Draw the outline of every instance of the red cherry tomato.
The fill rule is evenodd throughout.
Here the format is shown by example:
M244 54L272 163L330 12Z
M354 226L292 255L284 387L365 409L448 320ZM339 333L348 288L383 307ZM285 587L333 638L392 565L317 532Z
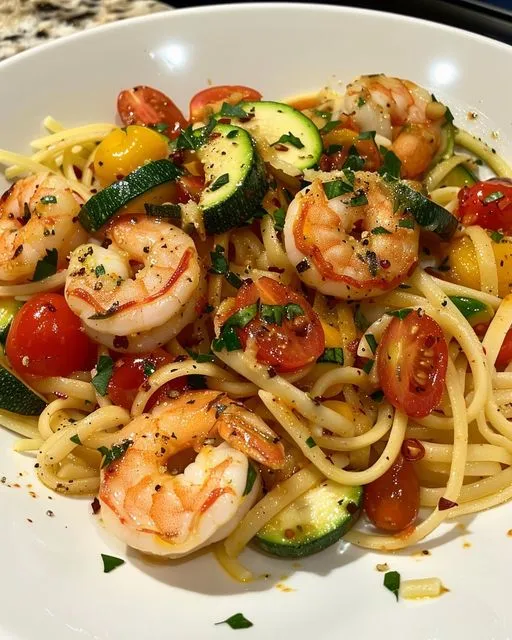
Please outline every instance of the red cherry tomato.
M325 346L324 332L317 314L302 295L268 277L263 277L252 283L242 285L235 299L235 305L229 315L260 300L261 304L285 306L289 303L299 305L305 313L290 320L283 318L281 325L265 322L259 315L243 328L237 330L244 349L249 337L254 338L257 346L256 355L258 362L271 366L278 372L294 371L314 362L323 353Z
M445 381L448 357L448 349L441 327L431 318L425 314L421 315L416 311L411 311L404 319L394 317L385 331L377 351L377 370L382 390L391 404L411 417L426 417L437 406L442 396Z
M233 105L237 104L242 101L257 101L261 99L261 94L257 91L248 87L235 85L226 85L207 88L198 93L191 99L190 106L190 120L193 122L200 121L204 121L213 113L217 112L221 107L223 102Z
M168 125L167 129L160 132L172 139L179 135L181 129L187 126L186 119L180 110L171 99L161 92L148 86L137 86L133 88L121 91L118 97L117 104L119 116L125 125L154 125L164 123Z
M173 357L161 348L149 353L123 356L116 360L113 373L108 385L107 392L110 399L114 404L129 410L132 405L140 386L148 379L149 375L157 369L173 361ZM169 398L168 393L173 390L182 391L187 387L187 378L183 377L168 382L151 396L145 408L148 412L157 404Z
M466 186L459 191L459 217L462 223L467 226L476 224L490 230L503 230L508 233L512 232L512 181L506 179L494 178L486 181L481 181L470 187Z
M204 188L204 177L189 175L181 176L176 183L177 187L177 202L184 204L191 200L198 202L201 194Z
M94 366L97 350L84 331L78 318L70 309L62 295L55 293L43 293L33 297L26 302L15 317L8 335L6 346L7 356L14 370L22 376L26 374L40 376L66 376L75 371L88 370Z
M375 526L385 531L394 532L403 531L414 524L419 510L420 488L413 462L408 461L400 454L395 462L387 472L364 488L364 508L369 519Z

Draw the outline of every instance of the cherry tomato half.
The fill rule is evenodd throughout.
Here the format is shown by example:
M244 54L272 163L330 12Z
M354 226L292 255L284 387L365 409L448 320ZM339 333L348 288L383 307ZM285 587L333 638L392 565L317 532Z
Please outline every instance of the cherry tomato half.
M257 91L248 87L236 85L226 85L206 88L191 98L190 107L190 120L193 122L200 121L204 121L212 114L220 110L223 102L233 105L237 104L242 101L257 101L261 99L261 94Z
M394 407L412 417L426 417L437 406L442 396L445 381L448 357L448 348L441 327L430 317L412 310L404 319L393 317L384 334L377 350L377 370L382 389L386 397Z
M297 370L314 362L323 353L325 346L324 332L318 316L302 295L268 277L263 277L252 283L242 285L235 299L235 304L229 315L258 301L266 305L281 305L294 304L299 305L304 313L290 320L283 317L281 325L263 321L259 314L242 329L237 330L244 349L249 337L254 338L257 346L256 359L261 363L271 366L278 372L288 372Z
M146 125L167 124L168 128L159 132L172 139L176 138L179 134L181 129L187 126L186 119L180 110L171 99L161 92L148 86L137 86L133 88L121 91L118 97L117 104L119 116L125 125Z
M419 510L420 488L413 462L408 461L400 454L388 471L364 488L364 508L369 519L375 526L385 531L394 532L403 531L414 524Z
M114 404L130 410L139 388L155 370L173 361L172 356L161 348L149 353L123 356L116 360L113 373L108 385L107 392L110 399ZM168 393L173 390L182 391L187 387L187 378L183 377L168 382L152 395L148 401L145 410L149 411L157 404L169 398Z
M459 217L462 223L467 226L476 224L490 230L497 230L501 229L508 233L512 232L512 181L506 179L494 178L489 180L478 182L470 187L466 186L458 193L459 203Z
M97 350L84 331L78 318L70 309L62 295L55 293L42 293L35 296L25 303L15 317L8 335L6 346L7 356L14 370L22 376L26 374L40 376L66 376L75 371L89 370L94 366Z

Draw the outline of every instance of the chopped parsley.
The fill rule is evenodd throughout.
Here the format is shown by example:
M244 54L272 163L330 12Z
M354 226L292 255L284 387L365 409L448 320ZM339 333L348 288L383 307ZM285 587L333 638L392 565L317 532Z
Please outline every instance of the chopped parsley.
M357 106L360 108L366 104L366 103L365 99L361 96L360 96L357 101Z
M249 461L246 484L243 494L243 496L248 495L251 491L253 487L257 477L257 472L252 464Z
M151 125L150 124L150 128L156 131L161 134L165 133L167 130L169 126L166 122L161 122Z
M445 112L444 116L447 123L452 124L454 120L454 117L450 109L446 106L445 107Z
M104 573L108 573L125 563L125 560L112 556L104 554L100 554L103 561Z
M363 157L359 155L359 154L355 146L351 145L348 156L343 166L343 170L349 169L352 171L358 171L363 169L365 161Z
M411 218L403 218L399 220L398 225L399 227L403 228L414 229L415 227L415 223L413 219Z
M110 356L101 355L96 366L96 373L91 382L98 393L102 396L106 395L108 385L112 375L114 363Z
M207 125L198 129L193 129L193 125L189 125L186 129L182 130L176 141L176 150L184 149L197 150L204 144L217 123L214 118L211 117Z
M105 275L106 271L104 266L102 265L97 265L95 268L95 274L98 279L101 276Z
M192 359L199 363L215 362L214 361L215 357L214 357L213 353L199 353L189 349L186 349L187 352Z
M219 275L223 275L229 284L238 289L242 286L243 282L239 277L239 276L230 270L227 258L225 256L225 251L223 247L219 245L216 245L215 250L210 254L212 265L209 272Z
M52 195L46 195L41 198L40 201L43 204L53 204L57 203L57 199L56 196Z
M220 114L222 117L235 118L243 118L241 119L247 118L249 114L238 104L236 105L232 105L228 103L224 102L221 107Z
M283 231L285 223L286 216L286 212L284 208L279 208L273 212L272 216L274 220L274 229L277 231Z
M343 149L343 146L339 144L330 144L326 150L327 155L331 155L340 151Z
M405 319L413 310L414 309L408 308L404 308L395 311L387 312L387 316L388 315L395 317L396 317L401 320Z
M390 234L391 232L383 227L381 226L377 227L376 227L371 230L371 233L375 235L386 234Z
M347 204L350 206L362 206L368 204L368 200L366 194L362 192L356 195L352 198L350 200Z
M503 234L497 231L493 231L490 235L491 238L493 242L497 243L501 243L502 240L504 236Z
M377 349L377 342L373 334L366 334L366 340L373 354L375 354Z
M353 189L352 185L342 180L337 179L339 180L335 180L323 183L323 187L325 195L329 200L337 197L347 193L351 193Z
M237 613L230 617L225 620L215 623L215 625L228 624L231 628L236 630L241 629L249 628L253 626L253 623L247 619L245 617L242 613Z
M371 371L374 365L374 361L373 359L369 359L363 366L363 370L366 374L370 374Z
M223 186L229 183L229 175L230 174L226 173L220 176L210 185L209 190L211 191L215 191L222 187Z
M271 144L271 146L278 144L282 144L287 143L298 149L303 149L304 145L300 139L296 136L290 132L286 133L288 134L283 134L277 141Z
M343 348L339 347L332 347L330 348L326 348L321 356L317 360L318 363L335 363L340 365L344 365L344 353Z
M286 320L292 320L296 317L305 315L304 311L300 305L293 303L289 303L283 306L281 305L272 305L260 303L259 310L260 316L263 321L268 324L276 324L280 326L284 317Z
M401 162L394 152L385 148L386 147L381 147L381 152L383 155L383 163L382 167L377 171L385 180L391 181L396 180L400 178L400 174Z
M258 312L258 303L254 303L237 311L227 319L222 328L219 337L213 340L212 345L214 351L220 351L224 349L231 351L241 349L241 344L236 332L236 328L244 328L249 322L255 318Z
M46 251L46 256L37 262L33 277L34 282L40 281L53 275L57 272L58 257L58 253L57 249L53 248Z
M365 132L361 132L358 136L358 140L370 140L374 141L375 139L376 131L363 131Z
M143 363L143 372L146 377L150 377L156 370L156 367L154 363L149 360L144 360Z
M383 585L396 596L397 602L399 597L400 579L400 574L395 571L385 572Z
M341 122L336 120L332 120L328 122L320 129L320 134L324 135L330 132L336 128L341 124Z
M465 318L468 318L479 313L488 309L486 304L478 300L471 298L460 296L450 296L450 300L454 303L458 310L463 314Z
M103 461L101 467L102 469L109 465L116 460L122 457L126 452L129 446L133 444L132 440L127 439L122 442L118 444L113 445L110 449L104 446L98 448L98 450L103 456Z
M498 201L504 198L504 194L500 191L495 191L491 193L488 196L483 199L483 203L486 204L490 204L490 203Z
M77 445L81 445L82 443L78 435L78 434L73 435L75 436L70 437L70 439L73 443Z
M326 119L330 119L332 115L332 111L315 109L314 108L313 113L317 116Z
M354 316L354 321L356 326L360 331L365 332L370 325L369 321L367 319L364 315L359 305L357 305Z
M316 442L311 436L307 438L306 443L309 448L313 448L316 446Z

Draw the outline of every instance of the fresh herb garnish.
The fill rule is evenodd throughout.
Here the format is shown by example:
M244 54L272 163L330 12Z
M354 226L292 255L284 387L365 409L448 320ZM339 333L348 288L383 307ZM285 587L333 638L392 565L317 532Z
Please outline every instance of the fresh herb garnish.
M297 317L305 315L304 309L298 304L294 303L287 303L284 307L284 315L287 320L292 320Z
M181 211L181 207L177 204L167 203L169 204L158 204L144 203L145 212L149 216L155 217L177 219L177 220L181 219L182 214Z
M491 193L486 197L484 198L483 203L486 204L490 204L490 203L498 201L504 198L504 194L500 191L496 191Z
M108 573L125 563L125 560L113 556L102 554L101 555L103 561L104 573Z
M206 126L197 129L193 129L193 125L189 125L187 128L182 130L176 141L176 149L183 149L196 150L203 146L212 131L215 127L217 123L214 118L211 118Z
M285 223L286 216L286 212L284 208L280 208L275 210L272 214L274 221L274 229L277 231L283 231Z
M466 319L476 314L488 309L486 304L478 300L461 296L450 296L450 300L454 303L458 310L463 314Z
M224 102L221 107L220 114L222 117L243 119L248 117L249 114L239 105L232 105L228 103Z
M363 370L366 374L370 374L371 371L374 365L374 361L375 360L371 359L364 364L362 368Z
M102 396L106 395L107 388L113 372L113 368L114 364L111 356L101 355L96 366L96 373L91 382L98 393Z
M384 397L384 393L383 391L379 389L371 394L370 396L372 399L373 400L378 403L382 402L382 401Z
M360 108L366 104L366 103L365 99L361 96L360 95L357 101L357 106Z
M230 284L237 289L241 287L243 283L242 279L236 274L229 269L229 264L224 254L225 252L224 248L217 244L214 251L210 253L212 265L209 272L219 275L223 275Z
M389 181L398 180L400 176L401 161L400 160L393 151L389 150L384 147L381 147L381 152L383 155L383 165L379 168L378 172L385 180Z
M365 162L364 157L360 156L355 146L351 145L348 156L343 166L343 170L349 169L352 171L358 171L363 169Z
M356 195L347 202L348 206L362 206L368 204L368 200L366 194L364 193L359 193Z
M192 389L203 389L207 388L206 379L205 375L195 374L191 374L187 376L188 386Z
M105 275L106 271L104 266L102 264L95 266L95 274L98 279L101 276Z
M40 281L53 275L57 272L58 254L57 249L53 248L46 251L46 256L37 262L33 278L34 282Z
M491 238L493 242L497 243L501 243L502 240L504 236L503 234L497 231L493 231L490 235Z
M186 349L187 352L192 359L199 363L214 362L215 357L214 357L213 353L199 353L189 349Z
M370 325L370 323L364 315L359 305L357 305L354 316L354 321L356 326L360 331L365 332Z
M238 135L238 131L237 129L233 129L226 134L226 138L230 139L234 138Z
M81 445L82 443L78 435L78 434L73 435L75 436L70 437L70 439L74 444Z
M313 112L315 116L321 117L325 119L330 119L332 115L332 111L315 109L314 108Z
M323 135L329 133L339 126L341 123L340 121L332 120L331 121L326 123L320 130L320 134Z
M215 623L215 625L228 624L231 628L236 630L241 629L249 628L253 626L253 623L246 619L242 613L237 613L223 621Z
M241 349L241 344L236 332L236 328L244 328L249 322L255 318L258 312L258 303L254 303L237 311L226 320L220 332L219 338L213 340L212 345L214 351L220 351L224 349L231 351Z
M344 365L344 353L343 348L339 347L332 347L330 348L326 348L321 356L317 360L318 363L335 363L340 365Z
M413 310L414 309L408 308L404 308L395 311L387 312L387 316L388 315L395 317L396 317L401 320L405 319Z
M215 191L225 185L229 182L229 175L230 174L226 173L220 176L210 185L209 190L211 191Z
M56 196L52 195L46 195L41 198L40 201L43 204L53 204L57 203L57 199Z
M342 180L337 179L339 180L335 180L323 183L323 187L325 195L329 200L337 197L344 194L353 192L353 187L348 183Z
M168 124L164 122L160 122L149 126L149 128L150 128L156 131L161 134L165 133L167 130L169 126Z
M391 232L383 227L381 226L377 227L376 227L371 230L371 233L375 235L386 234L391 234Z
M377 342L373 334L366 334L365 336L368 344L373 354L375 354L377 349Z
M370 140L374 141L375 139L376 131L363 131L365 132L361 132L358 136L358 140Z
M145 376L149 378L156 370L156 367L154 363L149 360L144 360L143 363L143 372Z
M101 468L104 468L109 465L116 460L123 456L129 447L129 446L133 444L132 440L127 439L122 442L118 444L113 445L110 449L104 446L98 448L98 451L104 456Z
M343 146L339 144L330 144L326 150L327 155L331 155L340 151L343 149Z
M445 112L444 116L447 123L452 124L454 120L454 117L450 109L446 106L445 107Z
M280 326L282 323L284 308L282 305L271 305L262 303L260 306L260 316L263 321L268 324L275 324Z
M309 448L313 448L316 446L316 442L311 436L307 438L306 443Z
M249 462L248 467L246 485L243 493L243 497L244 496L248 495L251 491L253 487L257 477L257 472L253 465Z
M399 597L400 579L400 574L395 571L385 572L383 583L385 587L393 593L396 596L397 602Z
M399 220L398 225L399 227L404 228L410 229L414 229L415 225L414 219L410 218L403 218Z
M279 144L287 143L298 149L303 149L304 145L300 139L289 131L288 134L284 134L275 142L270 145L273 146Z

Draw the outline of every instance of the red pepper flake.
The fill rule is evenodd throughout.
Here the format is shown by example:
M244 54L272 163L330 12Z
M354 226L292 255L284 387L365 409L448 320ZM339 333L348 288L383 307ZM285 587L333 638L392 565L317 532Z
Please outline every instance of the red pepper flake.
M458 503L454 502L443 497L441 497L438 503L438 507L439 511L442 511L450 509L458 506Z
M95 515L100 511L101 507L100 503L97 497L95 497L92 502L91 505L92 510L94 515Z
M295 533L293 529L286 529L284 533L285 537L288 539L292 539L295 537Z
M401 449L402 454L406 460L415 462L421 460L425 455L425 449L422 443L416 439L411 438L404 440Z

